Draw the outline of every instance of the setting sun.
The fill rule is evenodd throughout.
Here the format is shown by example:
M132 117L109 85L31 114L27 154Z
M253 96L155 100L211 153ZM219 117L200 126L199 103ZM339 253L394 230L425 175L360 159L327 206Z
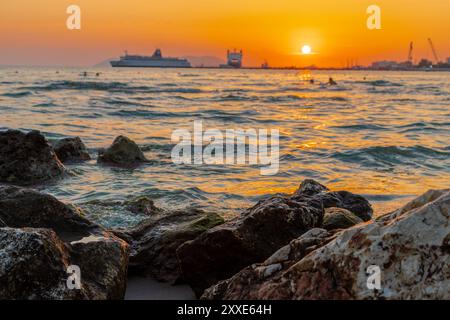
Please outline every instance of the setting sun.
M306 55L311 54L312 51L310 46L308 45L304 45L301 50L303 52L301 53Z

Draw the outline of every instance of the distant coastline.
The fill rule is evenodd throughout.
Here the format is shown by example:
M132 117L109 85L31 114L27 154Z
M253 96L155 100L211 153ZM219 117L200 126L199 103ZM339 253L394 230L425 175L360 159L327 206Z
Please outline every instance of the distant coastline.
M450 68L442 68L426 69L420 68L398 69L373 69L369 67L355 68L324 67L297 67L293 66L287 67L269 67L265 68L254 66L246 66L239 68L225 68L218 66L193 66L189 68L169 68L172 69L209 69L232 70L300 70L333 71L366 71L383 72L387 71L398 72L449 72ZM76 68L80 69L87 68L99 68L115 69L111 67L103 65L83 66L65 66L57 65L53 66L35 65L0 65L0 68L69 68ZM134 67L121 67L121 69L125 69L129 68L136 69L148 69L150 68ZM155 69L165 69L163 68L152 68Z

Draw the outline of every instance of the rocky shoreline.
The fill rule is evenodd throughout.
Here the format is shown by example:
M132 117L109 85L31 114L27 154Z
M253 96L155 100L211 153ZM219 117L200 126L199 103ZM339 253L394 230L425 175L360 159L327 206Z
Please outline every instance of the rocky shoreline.
M150 198L141 197L122 203L129 211L145 215L146 219L133 228L109 230L89 220L81 209L29 188L36 185L64 178L72 173L63 164L91 159L86 147L79 137L62 139L51 144L37 130L26 133L15 130L0 132L0 299L124 299L128 278L145 277L172 284L188 284L200 299L450 299L450 190L431 190L392 213L373 219L373 208L364 197L345 191L333 191L313 180L304 180L293 194L272 196L243 211L232 220L224 221L217 213L191 209L169 211L157 208ZM118 136L109 148L100 151L96 161L101 165L135 167L149 162L137 144L127 137ZM68 267L79 266L81 273L81 288L71 289L67 287ZM373 289L367 286L369 266L377 266L381 272L381 287Z

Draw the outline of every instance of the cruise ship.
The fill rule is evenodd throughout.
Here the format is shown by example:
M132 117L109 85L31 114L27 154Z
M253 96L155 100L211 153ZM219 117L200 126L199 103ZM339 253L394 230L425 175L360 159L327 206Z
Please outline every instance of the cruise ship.
M190 68L191 66L188 60L184 59L174 58L167 58L163 57L160 49L156 49L152 56L130 55L126 51L124 56L121 56L119 61L111 61L111 67L144 67L167 68Z

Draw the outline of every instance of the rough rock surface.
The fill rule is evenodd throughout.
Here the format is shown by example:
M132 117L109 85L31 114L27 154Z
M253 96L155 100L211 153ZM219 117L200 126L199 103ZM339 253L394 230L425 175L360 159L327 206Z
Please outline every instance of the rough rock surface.
M125 292L129 250L128 244L102 228L83 217L81 211L73 206L63 204L53 197L33 190L5 186L0 188L0 220L6 228L2 228L4 237L0 236L0 282L5 281L9 282L8 287L5 291L0 291L0 298L37 299L123 299ZM81 268L82 290L70 290L65 287L61 288L61 283L65 286L67 276L66 269L68 265L77 265ZM32 286L38 281L45 290L40 291ZM22 263L29 264L28 269ZM36 269L29 265L36 265Z
M105 150L100 150L98 157L98 162L110 164L123 165L135 165L144 162L148 161L145 157L142 151L136 143L130 139L124 136L117 136L110 147Z
M322 246L333 239L333 234L324 229L315 228L310 230L277 251L265 261L259 264L254 264L247 267L229 279L220 282L206 290L201 298L206 300L237 299L237 297L244 297L251 296L254 288L262 285L273 275L286 270L298 261L314 250Z
M323 222L324 208L331 207L340 207L350 210L355 214L367 217L372 215L372 209L367 200L362 197L345 191L331 192L324 186L313 180L305 180L294 194L290 196L277 196L261 201L251 208L245 211L238 217L222 225L207 231L197 238L182 245L178 250L178 254L180 261L184 280L189 283L198 296L205 289L221 280L227 279L245 267L254 263L262 262L277 250L312 228L321 227Z
M83 217L82 211L75 206L67 205L59 201L51 195L43 194L35 190L11 186L0 186L0 218L6 226L14 228L28 227L35 228L49 228L54 230L57 234L61 235L74 233L75 234L82 234L92 230L93 232L101 228Z
M220 226L211 229L195 239L182 245L178 250L184 280L190 284L196 294L200 296L203 290L220 280L228 278L243 268L253 263L262 261L279 248L288 243L308 230L321 225L324 212L320 202L308 200L304 201L296 201L286 197L274 197L262 201L246 211L240 216Z
M149 276L161 281L174 282L180 277L180 269L176 253L177 248L186 241L191 240L195 238L207 230L224 222L223 218L213 213L206 213L199 210L189 209L172 212L162 212L159 208L160 213L144 221L134 228L121 233L115 233L120 237L128 241L131 246L129 270L129 274L136 274Z
M138 214L154 215L162 212L162 210L155 206L154 202L149 198L145 196L141 196L125 201L125 205L129 211Z
M262 281L258 274L257 268L247 268L232 278L207 290L204 299L218 299L222 298L233 299L450 299L450 201L450 190L430 191L398 210L369 223L354 227L338 233L333 240L305 256L298 259L287 269L281 268ZM380 289L368 288L367 283L371 283L368 272L369 266L379 266L381 273Z
M77 294L85 297L83 292L71 290L67 290L66 282L62 280L67 278L66 270L69 265L68 253L64 245L54 232L48 229L24 229L0 228L0 299L68 299L75 298Z
M363 220L351 212L351 211L341 208L332 207L325 209L325 214L323 224L323 228L327 230L342 229L346 229L355 225L363 222Z
M9 130L4 132L0 132L0 182L3 182L20 185L28 185L45 182L57 178L62 177L66 171L64 166L59 160L46 139L39 131L31 131L27 134L17 130Z
M57 156L62 163L69 162L73 162L90 160L91 158L87 149L85 145L79 137L75 137L71 138L66 138L58 140L53 143L53 148Z
M324 208L330 208L334 207L346 209L353 213L364 221L369 221L373 215L373 210L369 202L363 197L347 191L330 191L328 188L313 180L307 179L302 182L298 190L294 194L291 198L299 198L301 199L307 196L314 198L322 202Z

